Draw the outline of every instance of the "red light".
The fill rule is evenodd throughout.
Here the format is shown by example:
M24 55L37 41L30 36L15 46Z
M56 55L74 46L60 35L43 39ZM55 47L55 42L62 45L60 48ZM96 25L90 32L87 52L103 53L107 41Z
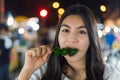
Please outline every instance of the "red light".
M40 16L43 17L47 16L48 13L46 9L42 9L40 12Z

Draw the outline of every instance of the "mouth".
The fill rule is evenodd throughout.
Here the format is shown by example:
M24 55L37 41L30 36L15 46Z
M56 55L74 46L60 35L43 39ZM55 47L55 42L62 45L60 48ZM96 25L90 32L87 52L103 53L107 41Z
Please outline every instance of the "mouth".
M71 56L75 55L78 51L78 49L76 48L69 48L71 47L62 48L62 49L58 47L54 47L56 48L53 48L53 51L56 56L60 56L58 55L63 56L67 55Z
M72 45L68 44L70 45L65 45L61 48L69 48L74 49L78 49L76 45Z

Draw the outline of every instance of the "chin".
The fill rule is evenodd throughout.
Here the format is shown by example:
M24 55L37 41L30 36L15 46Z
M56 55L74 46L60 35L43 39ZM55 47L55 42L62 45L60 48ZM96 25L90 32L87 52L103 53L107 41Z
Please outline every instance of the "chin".
M85 59L85 55L80 55L76 54L72 56L67 55L65 56L64 56L67 61L72 62L77 62L82 60Z
M76 56L75 55L73 56L66 55L65 58L67 61L72 62L79 61L81 59Z

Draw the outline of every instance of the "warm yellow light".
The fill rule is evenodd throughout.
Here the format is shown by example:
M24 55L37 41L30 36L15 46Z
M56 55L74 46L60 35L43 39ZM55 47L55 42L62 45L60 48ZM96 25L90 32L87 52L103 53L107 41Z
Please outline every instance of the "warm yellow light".
M55 9L59 8L60 5L59 2L55 2L52 4L53 8L57 8Z
M116 20L116 25L120 27L120 18Z
M60 19L62 15L59 14L58 17Z
M64 9L63 8L59 8L58 10L58 14L61 15L64 13Z
M106 11L106 6L105 5L101 5L100 8L101 11L104 12Z

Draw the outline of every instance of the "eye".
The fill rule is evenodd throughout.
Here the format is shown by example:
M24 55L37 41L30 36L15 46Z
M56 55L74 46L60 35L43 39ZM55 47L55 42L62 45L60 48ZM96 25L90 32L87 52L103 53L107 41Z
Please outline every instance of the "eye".
M82 30L81 30L80 29L79 34L87 34L87 32Z
M66 32L65 33L70 31L67 29L63 29L62 32Z

